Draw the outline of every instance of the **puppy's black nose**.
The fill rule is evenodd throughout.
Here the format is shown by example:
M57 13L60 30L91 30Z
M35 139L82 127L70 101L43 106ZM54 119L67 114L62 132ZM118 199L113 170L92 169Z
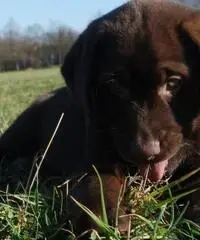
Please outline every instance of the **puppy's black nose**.
M144 142L142 145L142 151L147 157L151 157L155 156L159 154L161 150L160 147L160 142L157 140L149 140L151 141Z

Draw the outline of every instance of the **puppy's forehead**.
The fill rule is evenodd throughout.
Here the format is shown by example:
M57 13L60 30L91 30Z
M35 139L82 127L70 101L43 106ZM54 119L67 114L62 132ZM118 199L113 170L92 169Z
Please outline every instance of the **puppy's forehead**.
M192 9L187 8L181 5L166 1L152 1L152 4L149 5L146 12L148 14L147 27L150 38L152 48L156 57L158 61L167 61L172 60L177 61L182 61L183 57L182 47L180 43L179 28L180 30L181 23L196 12Z
M112 12L105 17L102 25L107 35L114 36L115 44L117 51L123 55L132 55L139 59L138 53L143 56L144 61L144 55L150 55L153 54L158 61L167 61L171 60L176 61L182 61L183 57L182 47L180 43L180 39L178 33L178 29L181 23L197 12L197 11L191 8L188 8L177 3L160 0L154 0L150 1L145 0L141 1L132 1ZM105 50L112 51L112 48ZM148 56L146 60L148 61Z

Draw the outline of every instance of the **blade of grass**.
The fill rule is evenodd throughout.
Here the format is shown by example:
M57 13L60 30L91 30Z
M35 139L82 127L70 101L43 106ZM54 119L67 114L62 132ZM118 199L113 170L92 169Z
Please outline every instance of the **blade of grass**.
M172 228L169 228L167 232L168 232L168 234L174 230L183 217L183 216L185 213L188 207L189 203L188 202L182 211L179 216L175 221L174 224L170 227Z
M157 205L158 208L162 207L163 205L168 204L172 202L174 202L181 198L182 198L199 190L199 188L195 189L193 189L184 193L182 193L178 195L171 198L165 199L167 200L160 201Z
M116 240L120 240L120 239L115 233L109 225L108 225L104 222L98 217L89 209L85 206L79 202L74 198L71 196L69 197L86 213L97 225L98 226L102 229L104 233L106 233L110 235L116 239Z
M105 202L104 193L102 180L99 174L99 173L94 165L93 166L94 170L97 175L99 181L100 187L101 199L102 215L104 223L108 225L108 221L106 209Z
M149 228L153 231L154 230L154 226L151 221L142 216L138 214L133 213L133 214L130 215L134 216L138 218L147 224Z
M30 192L36 179L42 164L44 160L51 145L60 126L62 120L64 116L64 113L62 113L60 118L53 133L47 146L43 155L42 154L42 158L41 161L40 161L38 166L34 175L31 183L29 189Z
M166 204L161 207L161 211L156 221L153 232L153 239L151 240L156 240L157 239L156 235L157 235L158 226L166 210L167 206L167 204Z
M198 169L192 171L189 173L185 175L179 179L167 184L166 185L159 188L153 191L151 194L152 197L156 197L156 196L161 194L167 190L168 190L168 188L172 189L175 186L186 180L192 176L200 171L200 168L196 168Z

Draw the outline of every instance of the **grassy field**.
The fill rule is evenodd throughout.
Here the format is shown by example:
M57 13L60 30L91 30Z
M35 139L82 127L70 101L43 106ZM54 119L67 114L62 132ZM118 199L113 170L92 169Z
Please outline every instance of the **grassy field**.
M187 207L179 208L176 204L176 200L183 196L179 195L173 197L170 190L174 187L165 182L161 185L148 185L145 180L141 180L137 175L128 179L129 185L126 196L126 202L128 207L132 213L130 217L130 230L125 235L121 235L117 228L110 227L107 222L107 216L105 211L102 219L100 219L79 203L80 210L87 212L102 230L105 238L101 238L94 230L91 236L91 240L102 239L119 240L123 239L134 240L146 239L153 240L161 239L166 240L185 240L189 239L200 240L200 227L197 225L183 218L183 214ZM66 219L63 210L63 203L57 191L48 192L46 193L40 191L40 184L37 177L35 178L30 177L30 182L26 186L22 186L11 193L8 188L5 192L0 190L0 239L26 240L33 239L75 239L75 235L72 228L65 228ZM59 72L59 68L50 68L52 69L34 70L29 70L21 72L0 73L0 133L4 131L21 111L25 109L35 98L43 93L55 88L62 86L64 82ZM60 230L61 233L71 231L71 237L59 237L55 234ZM167 197L163 200L159 199L161 194L165 193ZM102 208L104 208L103 199L102 201Z
M65 84L61 76L59 68L50 68L52 69L34 70L30 69L30 70L15 72L4 73L0 73L0 129L0 133L5 129L6 129L19 113L25 109L36 97L50 90L58 87Z

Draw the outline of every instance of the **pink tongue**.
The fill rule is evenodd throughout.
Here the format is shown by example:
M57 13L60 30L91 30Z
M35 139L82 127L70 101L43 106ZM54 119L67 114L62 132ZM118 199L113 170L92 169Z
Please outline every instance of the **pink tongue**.
M142 176L145 177L148 172L148 178L148 179L152 181L153 182L157 182L162 179L165 173L165 168L166 168L168 164L168 160L164 160L164 161L159 162L151 164L150 166L149 164L149 171L148 171L148 167L147 163L146 165L141 165L139 166L139 170Z

